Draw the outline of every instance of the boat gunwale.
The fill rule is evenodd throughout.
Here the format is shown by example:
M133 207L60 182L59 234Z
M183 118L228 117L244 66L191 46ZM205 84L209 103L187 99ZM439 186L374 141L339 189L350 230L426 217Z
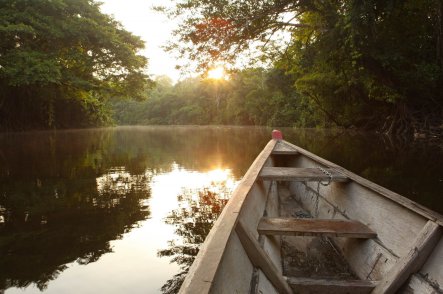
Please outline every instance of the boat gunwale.
M346 185L351 181L361 186L368 189L381 196L443 227L443 216L440 214L416 202L366 179L342 167L289 142L282 140L271 139L254 161L234 191L230 199L205 240L184 281L180 289L179 293L210 293L217 276L218 271L225 255L226 247L233 233L235 235L235 228L244 204L254 185L260 177L260 172L272 155L273 151L278 144L286 144L298 152L296 155L290 155L291 157L304 156L326 167L333 168L347 177L349 181L342 184ZM274 154L276 157L282 155Z
M259 178L259 175L266 162L271 156L272 152L278 141L272 138L264 148L251 165L234 191L230 199L205 240L184 281L180 289L179 293L209 293L224 255L226 246L232 234L235 233L235 227L238 221L243 205L253 186ZM210 263L205 259L209 257Z
M307 157L317 162L330 168L334 168L339 172L346 176L352 181L375 192L376 193L430 220L435 222L441 226L443 226L443 215L440 214L422 205L399 194L381 186L354 173L338 165L323 158L300 147L284 140L280 140L280 144L282 143L286 144L290 146L300 153L296 156L302 155Z

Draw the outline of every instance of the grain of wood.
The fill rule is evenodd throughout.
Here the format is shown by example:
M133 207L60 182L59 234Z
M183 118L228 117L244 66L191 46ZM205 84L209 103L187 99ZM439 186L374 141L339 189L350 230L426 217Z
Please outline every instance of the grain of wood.
M364 294L369 293L376 287L377 283L376 281L358 280L340 280L322 279L318 279L295 277L288 277L287 280L293 290L297 293L320 293L337 294L341 293Z
M347 177L341 174L333 169L327 168L323 169L331 174L332 178L328 175L318 168L300 168L278 167L266 167L260 172L260 177L265 180L290 181L323 181L328 182L329 180L342 182L347 181Z
M273 263L272 261L266 253L260 246L258 242L254 237L243 225L241 221L239 221L236 226L236 232L250 260L254 266L258 267L261 269L268 279L280 293L292 294L292 291L287 282L284 278L282 274Z
M377 236L377 234L365 225L357 221L330 219L308 219L286 218L270 218L266 217L261 219L258 226L258 233L265 235L281 235L304 236L315 236L338 237L361 238L373 238Z
M405 286L404 286L400 289L399 293L404 294L413 294L417 293L424 294L440 294L443 292L442 289L438 289L438 287L436 288L421 277L415 274L413 274Z
M317 197L317 192L319 189L321 195L318 206L319 218L338 218L339 215L343 215L347 219L357 220L371 227L377 234L379 244L389 250L397 257L402 256L408 252L412 236L417 236L426 223L427 219L413 211L403 206L399 205L391 200L357 183L351 182L344 184L332 184L326 187L313 183L306 183L305 187L301 186L298 190L303 202L310 206L309 211L315 210L315 204ZM304 167L312 163L302 160Z
M280 141L279 144L285 145L289 148L292 148L296 150L301 154L313 160L318 164L332 168L338 171L351 180L361 185L366 187L379 194L429 219L434 221L443 226L443 215L436 212L396 193L387 189L353 173L347 170L342 167L316 155L302 148L290 143L286 141Z
M400 258L390 271L374 290L373 293L378 294L387 293L385 294L395 293L404 283L410 276L413 273L419 270L435 247L442 234L440 226L432 221L428 221L411 247L410 251L404 256Z
M442 237L432 253L420 271L421 276L426 276L428 281L432 282L434 284L439 285L442 294L443 292L443 237Z
M326 198L320 197L318 206L319 218L328 219L351 219L360 221L368 226L377 233L377 238L367 240L344 238L333 238L332 241L336 244L354 272L361 279L365 279L369 276L372 280L380 280L399 258L391 249L394 248L396 253L401 251L405 253L409 250L405 247L410 241L410 236L418 234L426 222L424 218L396 204L395 209L388 208L394 204L391 200L373 194L363 194L357 189L358 184L352 182L344 184L332 184L328 187L321 187L323 194ZM299 182L293 182L290 186L291 193L304 208L312 213L315 209L316 192L310 187L308 191L304 184ZM382 236L386 244L379 241ZM412 214L416 217L411 218L408 214ZM389 217L394 214L397 217Z

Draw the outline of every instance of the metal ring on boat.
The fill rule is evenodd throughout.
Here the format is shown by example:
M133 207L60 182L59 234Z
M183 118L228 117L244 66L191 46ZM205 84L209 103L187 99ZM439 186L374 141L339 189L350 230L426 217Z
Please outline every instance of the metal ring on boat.
M332 174L323 168L322 167L318 167L318 169L319 169L325 174L329 177L329 179L327 183L323 183L322 181L319 181L320 184L324 186L328 186L332 181L333 177Z

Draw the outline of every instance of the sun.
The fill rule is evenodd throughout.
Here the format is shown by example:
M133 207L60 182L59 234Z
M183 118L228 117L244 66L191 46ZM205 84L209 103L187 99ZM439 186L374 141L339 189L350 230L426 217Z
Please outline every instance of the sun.
M220 66L216 66L218 67L213 68L208 71L207 76L210 79L216 79L214 80L226 79L227 77L224 67Z

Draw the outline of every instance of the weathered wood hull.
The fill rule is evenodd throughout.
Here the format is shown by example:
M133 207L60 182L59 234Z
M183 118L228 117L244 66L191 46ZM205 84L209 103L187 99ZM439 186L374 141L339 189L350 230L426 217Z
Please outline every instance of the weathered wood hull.
M354 174L305 150L282 140L271 140L254 162L239 185L204 243L181 288L179 293L290 293L294 290L303 293L321 293L327 289L331 293L437 293L443 293L443 259L442 216L420 205ZM336 235L333 231L315 230L311 234L299 229L292 233L295 246L306 247L306 236L321 234L345 260L353 274L360 281L334 281L330 279L311 279L307 277L286 277L283 266L282 245L282 235L292 235L287 229L264 229L262 218L276 218L281 216L281 200L279 192L283 186L292 198L308 213L315 218L323 220L348 220L357 221L377 234L375 238L370 234L362 240L360 232L349 234L341 229ZM314 168L324 171L328 177L317 173ZM283 222L288 226L301 222L293 222ZM272 169L271 167L282 167L291 169ZM262 228L258 234L259 223ZM334 226L341 222L335 221Z

